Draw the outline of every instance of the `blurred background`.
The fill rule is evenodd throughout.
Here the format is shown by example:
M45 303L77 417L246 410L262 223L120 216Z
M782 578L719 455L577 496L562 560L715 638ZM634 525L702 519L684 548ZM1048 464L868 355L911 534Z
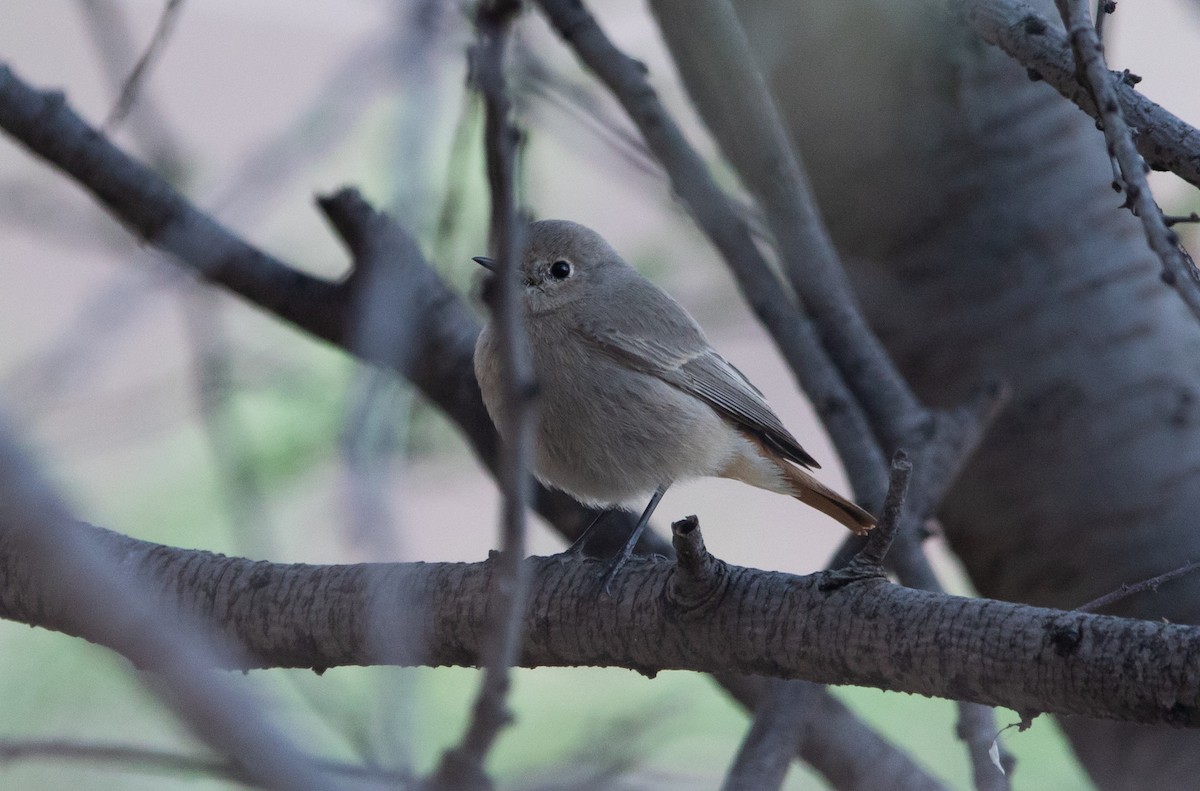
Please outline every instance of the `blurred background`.
M5 137L0 157L0 405L70 498L79 518L149 541L285 562L341 563L368 560L476 561L496 544L496 488L446 421L401 382L368 369L195 279L134 239L67 180ZM62 90L76 111L171 179L193 202L251 243L300 268L333 278L346 270L347 257L313 205L313 196L352 184L413 232L443 277L468 294L478 278L471 256L486 253L487 195L483 174L481 106L464 88L471 26L459 5L428 0L320 0L184 3L128 114L110 121L123 82L153 36L165 4L148 0L8 0L0 6L0 59L37 88ZM693 228L613 103L591 84L538 15L523 18L512 57L515 96L526 132L522 193L535 216L571 218L600 230L635 266L673 293L703 324L716 347L758 385L837 488L846 488L828 442L767 337L751 317L715 254ZM620 788L715 788L749 721L706 676L668 671L651 680L624 670L517 670L514 725L502 738L490 764L505 788L560 787L571 779L621 770ZM338 668L319 676L299 671L253 672L240 682L262 689L298 740L321 755L425 772L459 736L478 677L465 669ZM0 739L117 743L201 754L202 748L140 687L123 658L73 638L0 621ZM659 522L698 513L711 551L731 563L807 574L822 567L843 535L835 525L792 501L731 482L708 480L672 488L659 508ZM1200 97L1166 54L1200 44L1196 7L1172 0L1145 0L1106 23L1111 62L1143 75L1145 93L1192 123L1200 121ZM949 786L968 788L969 770L949 702L861 689L836 692ZM0 788L219 789L230 782L127 765L0 759ZM706 152L713 151L686 104L643 4L610 0L594 9L618 44L649 64L655 84ZM1044 717L1004 738L1018 761L1018 786L1066 789L1090 788L1052 722ZM1155 174L1159 200L1168 212L1185 214L1190 196L1172 177ZM937 567L952 590L969 594L953 561L935 542ZM529 542L538 555L563 548L555 534L535 523ZM823 788L822 780L794 766L788 789ZM1001 726L1019 718L1002 710Z

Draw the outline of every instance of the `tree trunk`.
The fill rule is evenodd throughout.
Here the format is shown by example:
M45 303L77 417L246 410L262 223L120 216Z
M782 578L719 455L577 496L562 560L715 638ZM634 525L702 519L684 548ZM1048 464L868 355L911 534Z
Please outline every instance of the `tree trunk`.
M848 259L866 311L913 385L932 404L952 404L987 377L999 375L1012 386L1014 397L945 503L941 516L949 540L982 595L1069 609L1129 582L1156 575L1200 556L1200 532L1194 528L1200 493L1191 476L1200 463L1200 328L1174 292L1163 283L1136 219L1120 207L1102 137L1090 119L997 50L977 41L940 3L747 1L739 6L795 134L834 236ZM1200 775L1200 734L1074 718L1061 722L1091 778L1104 789L1190 787ZM1200 576L1188 576L1116 605L1113 613L1191 623L1200 622ZM1040 6L1043 15L1058 24L1052 7Z

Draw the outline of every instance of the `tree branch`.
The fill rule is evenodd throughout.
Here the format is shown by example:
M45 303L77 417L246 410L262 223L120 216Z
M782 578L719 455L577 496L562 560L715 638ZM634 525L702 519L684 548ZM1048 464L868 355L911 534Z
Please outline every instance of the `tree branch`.
M509 27L520 6L512 0L484 0L475 12L479 40L474 51L477 84L485 105L485 143L491 202L491 232L497 260L497 294L492 319L502 365L501 375L507 423L513 429L502 451L499 480L504 497L501 524L501 551L497 557L493 592L495 607L486 631L483 677L466 732L457 746L445 752L430 789L485 789L493 787L482 766L499 733L513 719L505 704L510 686L509 667L515 663L520 649L522 617L528 586L525 558L526 511L531 498L535 380L525 327L519 277L520 262L524 247L514 192L517 131L510 123L511 106L505 86L504 65Z
M986 42L1000 48L1029 71L1031 78L1043 80L1093 118L1100 120L1100 115L1092 95L1076 78L1076 70L1069 43L1063 31L1051 25L1030 6L1019 0L956 0L952 5L976 34ZM1134 78L1123 74L1114 84L1118 102L1125 116L1137 131L1136 148L1153 169L1173 172L1195 186L1200 187L1200 131L1142 95L1133 88Z
M1124 117L1116 91L1116 80L1105 64L1102 46L1091 18L1086 0L1055 0L1064 22L1075 58L1077 75L1091 93L1110 156L1119 166L1121 184L1115 182L1114 187L1123 188L1127 195L1126 206L1140 219L1149 245L1162 262L1162 280L1175 289L1196 318L1200 319L1200 272L1181 246L1178 235L1166 225L1162 212L1153 196L1146 178L1148 167L1138 153L1133 140L1133 133Z
M565 564L560 556L527 559L532 591L526 609L521 666L615 666L651 673L668 669L733 672L864 686L1006 706L1019 712L1040 711L1185 727L1200 727L1200 628L1048 609L983 599L968 599L906 588L881 581L856 583L831 592L821 590L822 575L799 576L737 567L717 561L720 581L706 598L675 594L676 565L672 561L636 558L628 563L628 591L618 602L598 596L601 560ZM478 665L492 608L495 559L477 563L362 564L339 566L273 564L161 546L79 524L73 529L90 537L101 555L111 553L160 594L243 649L243 658L221 660L229 667L302 667L318 669L344 665ZM112 640L86 613L60 603L46 578L30 574L27 553L20 545L0 544L0 617L49 628L111 646ZM403 603L407 618L399 618L387 602ZM547 608L572 617L546 619ZM396 639L375 640L380 632Z
M810 725L811 715L808 704L818 687L800 682L773 680L768 683L768 693L762 698L733 763L721 787L722 791L772 791L781 787L792 760L800 733Z
M729 161L762 208L779 252L781 267L795 295L811 315L831 359L865 411L886 453L909 442L928 416L863 317L809 186L808 178L765 81L752 59L750 45L729 0L651 0L651 7L691 99Z
M153 747L112 743L94 743L60 739L30 740L0 739L0 764L43 759L58 763L73 761L94 766L100 764L114 765L127 772L158 773L177 778L181 775L202 775L222 778L245 784L253 783L254 779L237 765L214 757L196 756ZM380 767L360 766L343 762L314 759L313 763L321 769L338 778L339 786L345 781L367 781L372 789L403 789L414 783L414 778L406 772L389 770Z

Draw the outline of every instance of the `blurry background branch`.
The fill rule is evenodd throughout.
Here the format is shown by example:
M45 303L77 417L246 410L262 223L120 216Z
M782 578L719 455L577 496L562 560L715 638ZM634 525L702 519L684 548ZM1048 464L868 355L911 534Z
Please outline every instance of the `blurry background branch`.
M481 656L484 672L467 727L458 745L445 752L429 787L451 791L493 787L482 766L500 733L513 719L507 703L511 685L510 667L516 663L521 653L525 605L529 587L526 553L527 512L532 492L533 435L536 412L536 386L521 296L520 262L524 251L525 219L519 208L516 181L519 130L513 125L505 72L511 25L520 8L518 0L484 0L476 9L477 42L472 53L473 76L485 106L485 154L491 204L490 234L495 256L496 297L492 309L491 331L495 333L502 369L503 405L510 434L502 445L499 481L503 495L500 528L499 555L495 555L490 594L493 612L485 626Z

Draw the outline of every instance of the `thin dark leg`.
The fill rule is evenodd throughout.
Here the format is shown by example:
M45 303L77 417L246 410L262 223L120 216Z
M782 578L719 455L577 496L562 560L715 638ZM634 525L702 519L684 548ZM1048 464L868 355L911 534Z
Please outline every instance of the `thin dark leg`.
M563 554L579 556L583 555L583 549L588 539L602 519L609 514L612 513L612 509L606 509L599 512L580 535L568 548L564 550Z
M648 524L649 520L670 484L665 484L658 487L654 493L621 552L614 557L605 576L604 585L604 590L606 594L610 593L610 585L615 576L631 556L634 548Z

